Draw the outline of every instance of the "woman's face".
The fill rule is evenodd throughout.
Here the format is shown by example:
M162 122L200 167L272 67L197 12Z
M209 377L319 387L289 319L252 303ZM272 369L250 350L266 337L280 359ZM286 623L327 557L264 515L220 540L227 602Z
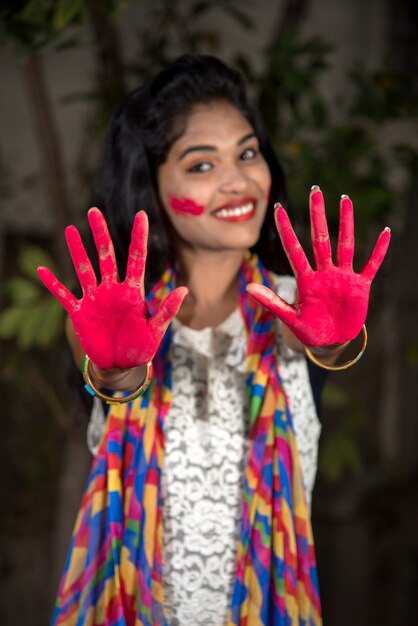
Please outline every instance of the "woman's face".
M184 133L171 146L165 162L158 170L158 184L160 200L179 238L179 243L190 247L211 250L244 249L252 246L257 242L268 202L271 180L269 168L259 149L259 144L252 127L239 110L226 101L215 101L208 104L195 105L187 118Z

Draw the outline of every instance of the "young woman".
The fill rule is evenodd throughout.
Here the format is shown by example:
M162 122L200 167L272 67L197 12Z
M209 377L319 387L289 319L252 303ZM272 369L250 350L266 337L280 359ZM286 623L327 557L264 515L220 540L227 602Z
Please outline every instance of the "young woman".
M385 228L361 274L353 273L353 210L349 198L343 195L336 265L332 260L322 194L317 186L310 191L310 207L315 270L310 266L281 204L284 200L284 179L257 114L249 104L241 77L214 57L186 55L127 97L110 125L97 186L97 205L87 213L98 254L99 282L76 229L70 226L65 233L84 297L77 299L45 268L38 269L41 280L69 312L69 339L89 392L108 403L107 415L76 525L52 623L57 624L168 624L195 625L321 624L321 615L308 504L315 476L319 424L306 357L332 369L345 344L362 332L366 343L365 320L371 282L383 259L391 236ZM277 231L296 278L289 278Z

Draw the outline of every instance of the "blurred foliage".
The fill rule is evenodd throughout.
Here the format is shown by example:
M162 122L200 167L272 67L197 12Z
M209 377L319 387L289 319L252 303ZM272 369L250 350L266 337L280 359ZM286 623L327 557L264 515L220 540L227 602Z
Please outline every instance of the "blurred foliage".
M416 118L418 114L418 101L414 82L407 74L387 68L370 74L362 68L356 67L350 73L350 78L356 89L351 108L351 115L362 116L375 122L384 122L406 116Z
M251 31L255 27L245 8L249 1L239 2L235 0L191 0L187 2L172 2L161 0L152 4L151 8L147 13L146 27L140 29L137 40L139 49L133 56L134 60L128 64L128 72L135 79L135 84L149 80L160 70L167 65L181 52L193 52L220 53L222 48L222 37L217 25L209 25L203 20L212 14L232 19L242 28L247 31Z
M417 132L418 99L409 76L387 68L371 74L360 67L350 71L345 80L343 93L332 96L326 92L324 83L330 63L332 48L318 37L303 38L296 32L289 32L286 36L266 50L263 70L255 74L248 57L238 55L236 62L254 87L258 105L287 175L291 202L299 217L307 221L307 192L313 184L318 184L324 193L327 204L327 215L331 232L338 231L339 199L341 193L349 194L356 208L356 235L360 247L366 241L370 226L388 221L399 208L398 190L391 181L389 174L395 162L403 176L405 188L413 179L418 160L417 142L409 141L410 135L405 132L405 142L384 145L385 129L395 122L409 122Z
M19 350L26 350L34 347L47 348L53 345L62 334L64 327L64 312L61 306L41 285L36 272L36 268L41 265L47 267L56 272L56 268L52 259L43 249L33 246L25 246L18 252L18 268L22 274L11 277L5 281L5 295L10 304L0 315L0 339L15 339Z
M0 468L3 479L1 483L4 500L3 505L0 509L0 535L10 537L28 534L28 523L34 536L41 529L51 528L54 521L54 502L59 479L58 469L62 459L62 445L69 425L65 417L65 406L61 399L65 397L65 388L57 382L57 365L62 363L63 344L60 340L55 347L49 349L48 358L41 361L41 356L35 348L24 353L4 347L0 371L0 391L8 397L0 447ZM48 381L53 381L52 388L48 385Z
M79 26L88 22L90 18L90 10L93 5L97 5L111 18L118 18L122 9L129 3L116 0L4 0L0 8L0 44L11 41L27 52L52 47L64 48L78 45L80 41L70 31L70 27Z
M324 405L336 416L333 426L327 431L326 435L321 441L318 469L321 474L331 481L336 481L349 474L356 474L363 470L364 462L359 444L359 436L365 428L368 418L363 406L358 403L349 392L332 381L328 381L324 389L322 400Z

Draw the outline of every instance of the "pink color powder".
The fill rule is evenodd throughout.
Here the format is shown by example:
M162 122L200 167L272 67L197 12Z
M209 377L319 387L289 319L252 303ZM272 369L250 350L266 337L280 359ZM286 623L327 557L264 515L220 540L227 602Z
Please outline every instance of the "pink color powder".
M189 198L178 198L174 196L169 196L169 205L177 215L186 215L201 216L205 209L203 205L198 204L193 200Z

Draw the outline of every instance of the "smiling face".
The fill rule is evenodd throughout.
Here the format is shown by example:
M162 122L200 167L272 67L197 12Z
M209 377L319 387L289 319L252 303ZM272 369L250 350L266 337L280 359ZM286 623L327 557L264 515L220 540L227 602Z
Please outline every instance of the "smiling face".
M215 101L208 104L195 105L187 117L184 132L172 145L165 161L158 170L158 187L161 202L178 236L178 244L190 247L211 250L245 249L252 246L257 242L267 206L271 181L269 168L260 151L258 140L250 124L237 108L225 101Z

